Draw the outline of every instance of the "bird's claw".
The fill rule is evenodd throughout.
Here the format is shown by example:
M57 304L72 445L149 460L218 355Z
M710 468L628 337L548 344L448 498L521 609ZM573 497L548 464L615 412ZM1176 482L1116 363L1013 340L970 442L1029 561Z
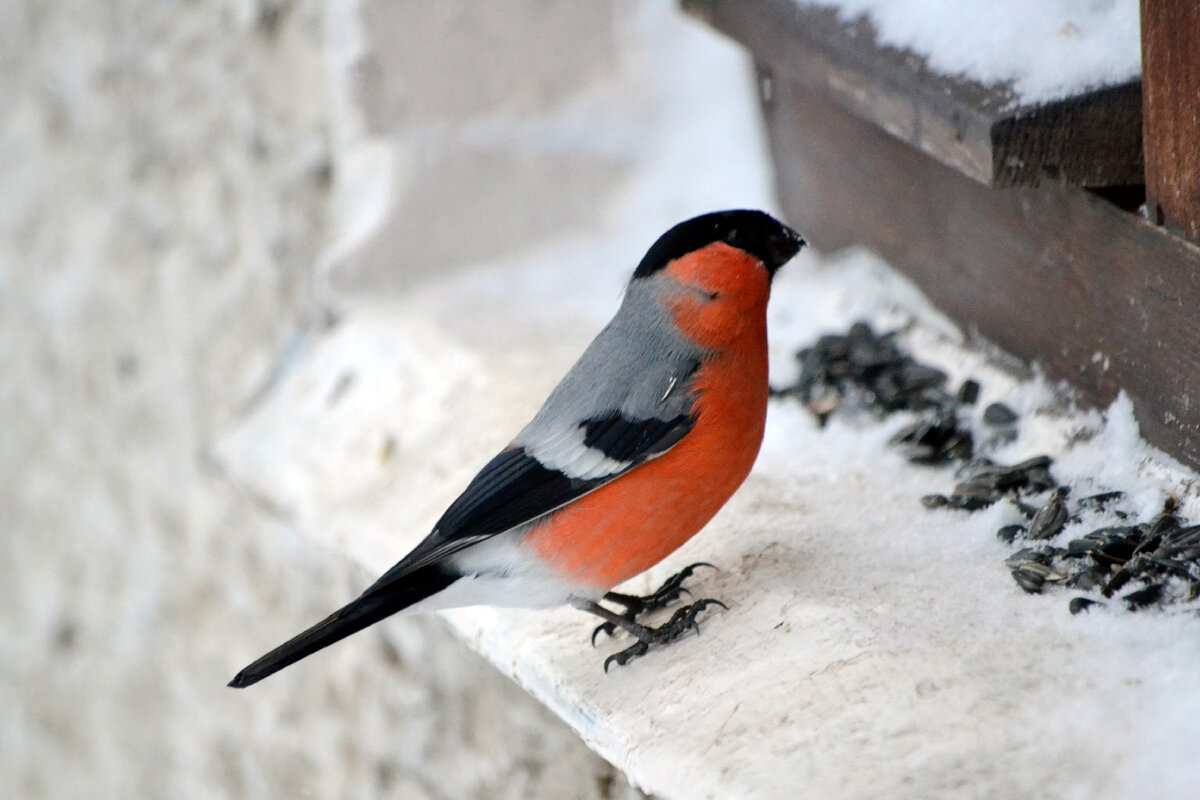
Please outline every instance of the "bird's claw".
M690 629L695 630L698 636L700 629L696 618L708 605L717 605L728 611L728 606L716 599L707 598L679 609L665 625L655 630L667 634L667 637L661 641L671 641Z
M687 566L669 578L656 590L651 594L642 599L646 606L640 613L665 607L679 598L681 594L686 594L690 597L692 593L683 586L683 582L692 576L698 567L705 567L717 569L713 564L706 562L697 562Z
M682 595L692 596L692 592L682 584L691 577L697 568L702 567L717 569L713 564L706 562L697 562L685 567L670 577L652 593L644 596L628 595L611 592L606 595L605 599L623 606L625 610L620 616L625 620L636 623L639 617L667 607ZM610 637L616 634L616 624L606 621L594 630L591 637L592 647L596 645L596 638L602 633Z
M716 599L706 598L677 610L667 623L657 628L645 628L647 638L638 638L636 642L629 647L610 656L604 662L604 670L607 674L610 665L624 666L630 661L647 653L651 644L666 644L678 638L689 630L694 630L699 636L700 630L697 620L698 615L710 605L716 605L728 611L728 606Z
M644 641L638 640L633 645L606 658L603 665L604 672L607 673L611 664L615 663L619 666L623 666L631 660L644 654L649 650L649 645Z
M697 562L685 567L670 577L652 593L644 596L620 594L610 591L604 598L621 605L626 609L621 616L632 621L645 614L667 607L682 595L692 596L691 591L683 586L684 581L691 577L698 567L718 568L707 562Z
M608 636L614 636L616 628L614 624L610 622L605 622L597 627L593 632L591 638L591 643L594 649L596 645L596 637L602 632Z

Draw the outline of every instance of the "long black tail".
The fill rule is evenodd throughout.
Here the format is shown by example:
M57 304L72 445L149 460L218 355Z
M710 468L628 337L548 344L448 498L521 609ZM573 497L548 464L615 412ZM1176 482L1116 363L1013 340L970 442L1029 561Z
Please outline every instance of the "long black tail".
M404 609L449 586L458 576L445 573L434 564L416 570L403 580L390 583L385 589L373 591L374 587L355 600L307 630L253 662L242 670L227 685L234 688L245 688L300 660Z

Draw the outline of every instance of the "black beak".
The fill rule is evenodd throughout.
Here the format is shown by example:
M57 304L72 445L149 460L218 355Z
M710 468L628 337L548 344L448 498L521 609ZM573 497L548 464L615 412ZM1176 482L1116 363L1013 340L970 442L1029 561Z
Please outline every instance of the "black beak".
M764 261L769 273L773 277L776 271L789 261L806 245L806 241L798 232L780 222L779 229L775 235L771 236L767 244L767 257Z

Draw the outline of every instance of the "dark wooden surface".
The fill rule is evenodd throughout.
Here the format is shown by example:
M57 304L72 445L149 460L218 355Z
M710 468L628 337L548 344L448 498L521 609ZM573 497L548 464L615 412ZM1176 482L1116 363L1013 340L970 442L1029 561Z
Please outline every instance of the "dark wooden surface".
M1190 0L1142 0L1141 11L1144 83L1144 129L1147 199L1158 220L1195 241L1200 239L1200 4Z
M770 64L775 75L795 82L837 102L842 107L975 180L993 186L1030 186L1059 181L1085 186L1140 184L1143 178L1140 82L1135 82L1038 106L1023 106L1008 85L989 86L932 71L920 56L877 44L874 29L868 21L840 22L836 11L790 0L682 0L683 7L746 46L760 62Z
M1061 181L1079 186L1092 187L1141 183L1143 171L1141 85L1136 82L1091 92L1043 106L1016 110L995 120L992 127L994 173L993 184L998 187L1029 186Z
M772 98L764 104L780 193L788 219L820 250L866 245L912 278L933 302L970 330L1078 388L1084 400L1104 407L1122 387L1132 397L1145 438L1188 463L1200 468L1200 303L1200 250L1080 188L1060 184L996 192L852 115L824 95L774 74Z

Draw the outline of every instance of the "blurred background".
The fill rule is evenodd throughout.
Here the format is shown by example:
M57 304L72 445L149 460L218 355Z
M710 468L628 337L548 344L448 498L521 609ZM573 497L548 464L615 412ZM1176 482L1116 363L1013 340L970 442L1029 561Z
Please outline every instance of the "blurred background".
M365 578L343 558L300 539L284 510L233 482L210 455L211 445L267 394L299 342L327 328L358 301L401 293L426 277L537 249L561 236L585 237L636 218L635 248L690 212L769 197L751 73L743 54L663 1L469 3L464 0L222 0L218 2L0 0L0 549L0 796L30 798L222 797L617 798L641 796L558 721L454 638L437 618L403 620L329 655L328 669L300 671L242 694L223 685L244 662L359 591ZM693 119L706 120L719 157L698 161L683 147ZM632 263L614 269L613 292ZM685 170L695 185L669 184ZM729 198L730 180L748 189Z

